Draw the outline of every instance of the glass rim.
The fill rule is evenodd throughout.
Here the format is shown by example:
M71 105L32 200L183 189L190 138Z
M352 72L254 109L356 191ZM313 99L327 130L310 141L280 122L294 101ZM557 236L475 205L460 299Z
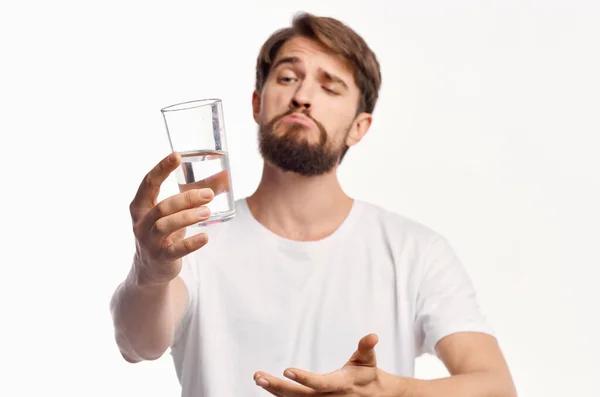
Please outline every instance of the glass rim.
M193 100L172 105L162 108L160 112L168 112L186 110L205 106L209 106L217 103L221 103L221 99L215 98L211 98L209 99Z

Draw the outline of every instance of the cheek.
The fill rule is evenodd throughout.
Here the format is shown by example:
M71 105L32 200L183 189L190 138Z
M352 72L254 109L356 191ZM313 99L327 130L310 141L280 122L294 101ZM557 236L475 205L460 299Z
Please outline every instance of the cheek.
M345 135L348 130L352 125L354 119L352 114L348 111L349 107L343 104L336 104L322 109L317 116L316 112L312 115L319 121L320 121L327 131L330 136L336 140L341 139L338 135Z
M280 90L275 90L272 89L268 90L264 90L260 113L263 120L267 121L271 119L281 113L287 110L286 106L287 102L285 100L285 93Z

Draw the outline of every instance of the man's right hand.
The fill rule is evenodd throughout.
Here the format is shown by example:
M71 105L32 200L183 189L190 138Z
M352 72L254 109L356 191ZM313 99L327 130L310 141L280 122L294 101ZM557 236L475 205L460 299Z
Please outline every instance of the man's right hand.
M176 278L182 267L182 257L199 249L207 243L208 236L203 232L185 239L185 228L189 226L209 218L210 212L206 206L214 197L214 191L209 188L188 190L157 203L160 187L172 171L179 167L181 160L181 156L175 152L166 157L155 166L145 177L139 187L136 195L130 206L134 234L136 239L136 252L134 262L137 283L141 285L155 285L167 283Z

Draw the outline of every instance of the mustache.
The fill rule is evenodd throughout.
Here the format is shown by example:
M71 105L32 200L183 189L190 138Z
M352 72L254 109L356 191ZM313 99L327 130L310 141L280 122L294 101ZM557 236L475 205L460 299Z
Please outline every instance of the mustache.
M277 116L269 123L271 127L280 120L290 115L295 114L301 114L307 117L315 123L315 124L319 128L321 144L325 144L327 141L327 133L324 127L321 123L311 116L309 111L306 109L299 110L293 108L278 116Z
M311 116L309 111L305 109L303 110L291 109L286 112L274 118L273 121L274 123L282 119L283 118L293 114L301 114L309 118L314 122L317 123L317 121Z

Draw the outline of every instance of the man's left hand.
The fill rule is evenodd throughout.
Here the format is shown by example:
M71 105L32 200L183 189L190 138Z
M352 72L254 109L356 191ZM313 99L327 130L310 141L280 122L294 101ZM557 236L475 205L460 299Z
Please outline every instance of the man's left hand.
M383 390L382 378L387 374L377 368L376 356L374 348L378 341L377 335L369 334L360 340L357 349L346 364L340 369L330 373L321 375L294 368L289 368L284 371L284 376L294 382L284 380L263 372L255 372L254 379L257 384L275 396L280 397L297 397L331 395L342 396L380 396Z

